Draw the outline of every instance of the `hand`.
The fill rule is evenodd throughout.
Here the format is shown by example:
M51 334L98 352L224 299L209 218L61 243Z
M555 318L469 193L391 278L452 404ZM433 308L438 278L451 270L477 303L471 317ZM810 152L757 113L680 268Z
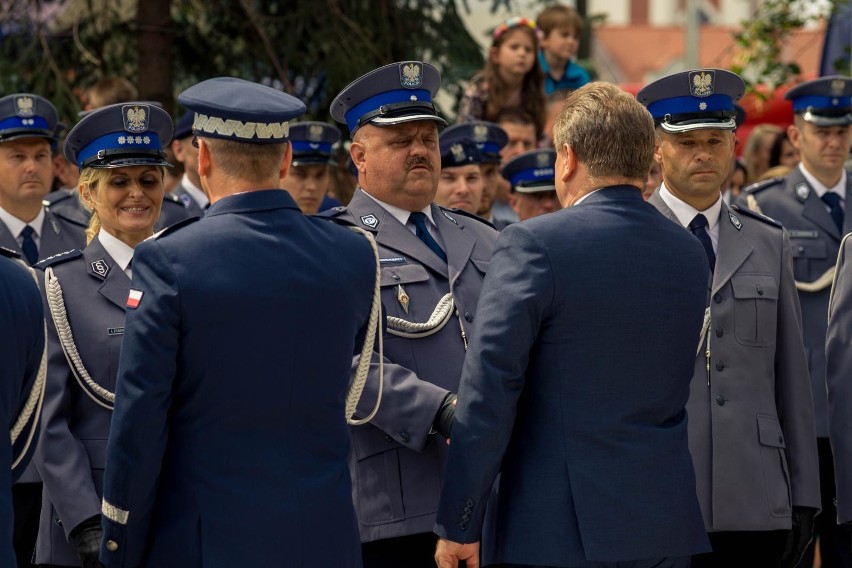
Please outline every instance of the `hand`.
M462 544L440 538L438 541L434 558L438 568L458 568L458 564L460 560L466 561L467 568L480 568L479 558L480 542Z
M99 559L100 548L103 535L100 523L100 515L86 520L75 528L70 535L70 540L75 547L77 555L81 563L82 568L104 568Z
M782 568L795 568L799 562L813 537L814 521L817 513L816 509L805 507L794 507L792 517L792 529L788 535L781 561Z
M445 438L449 440L451 432L453 419L456 406L457 395L453 393L448 393L444 399L440 408L437 413L433 422L434 429Z

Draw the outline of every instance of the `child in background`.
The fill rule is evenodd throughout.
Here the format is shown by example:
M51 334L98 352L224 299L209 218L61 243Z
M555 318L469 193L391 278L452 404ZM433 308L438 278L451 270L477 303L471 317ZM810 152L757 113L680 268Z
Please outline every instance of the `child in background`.
M575 62L580 43L583 24L581 16L571 7L557 4L545 8L538 16L536 22L543 35L541 42L541 49L538 55L539 62L545 77L545 94L549 95L558 90L574 90L588 83L590 78L586 70Z
M537 56L538 48L538 31L534 23L526 18L514 17L496 27L493 33L492 42L484 70L472 79L461 100L457 119L459 123L472 120L483 120L496 122L503 108L520 107L532 116L539 137L543 132L546 114L542 75Z

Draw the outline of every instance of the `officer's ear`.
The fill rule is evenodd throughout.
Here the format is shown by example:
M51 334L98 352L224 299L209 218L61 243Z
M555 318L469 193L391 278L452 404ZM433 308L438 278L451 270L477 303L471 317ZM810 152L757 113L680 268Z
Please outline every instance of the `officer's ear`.
M291 166L293 154L292 143L288 141L285 143L286 147L280 166L279 179L284 179L287 175Z
M211 162L209 149L204 138L198 138L198 172L200 178L209 177L212 163Z
M365 161L366 148L364 142L359 137L358 141L353 141L350 147L350 154L353 163L360 175L364 175L366 166Z
M790 142L797 150L801 151L801 131L796 122L788 126L787 132L787 136Z
M566 143L562 147L559 151L561 152L565 159L563 161L561 170L556 172L556 174L562 182L566 182L576 170L578 166L577 156L572 147Z

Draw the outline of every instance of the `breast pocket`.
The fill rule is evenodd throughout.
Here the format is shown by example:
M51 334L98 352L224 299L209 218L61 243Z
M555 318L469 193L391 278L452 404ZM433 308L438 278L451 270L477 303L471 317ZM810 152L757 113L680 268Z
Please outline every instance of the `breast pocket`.
M797 281L804 282L809 282L819 277L824 271L826 266L827 252L825 241L815 238L791 238L791 249L793 258L794 272L794 276Z
M738 342L747 346L770 346L774 344L776 335L777 315L778 283L772 275L766 274L739 274L732 278L733 295L735 299L735 335Z
M411 313L406 311L406 307L411 308L412 300L411 293L418 284L428 282L430 278L428 271L420 264L403 264L382 267L381 275L382 300L387 315L407 319L412 317Z

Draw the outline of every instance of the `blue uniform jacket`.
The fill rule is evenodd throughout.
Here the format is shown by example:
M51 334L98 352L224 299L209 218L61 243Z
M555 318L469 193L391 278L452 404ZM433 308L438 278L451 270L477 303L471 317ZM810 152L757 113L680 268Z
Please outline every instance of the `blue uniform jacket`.
M510 563L549 566L581 566L588 560L610 562L692 554L709 550L695 489L695 478L688 448L686 405L707 293L708 263L699 243L643 201L639 189L627 185L601 189L576 206L510 226L502 231L480 297L474 335L464 366L436 532L456 542L483 541L483 564ZM494 496L490 489L499 471L501 480Z
M140 298L137 308L128 309L104 481L104 542L101 558L108 567L154 567L315 566L360 567L360 551L347 462L350 445L344 409L352 356L362 346L355 336L366 327L372 302L376 269L373 253L365 237L322 219L305 217L286 191L275 189L230 195L212 205L203 219L171 229L135 248L131 294Z

